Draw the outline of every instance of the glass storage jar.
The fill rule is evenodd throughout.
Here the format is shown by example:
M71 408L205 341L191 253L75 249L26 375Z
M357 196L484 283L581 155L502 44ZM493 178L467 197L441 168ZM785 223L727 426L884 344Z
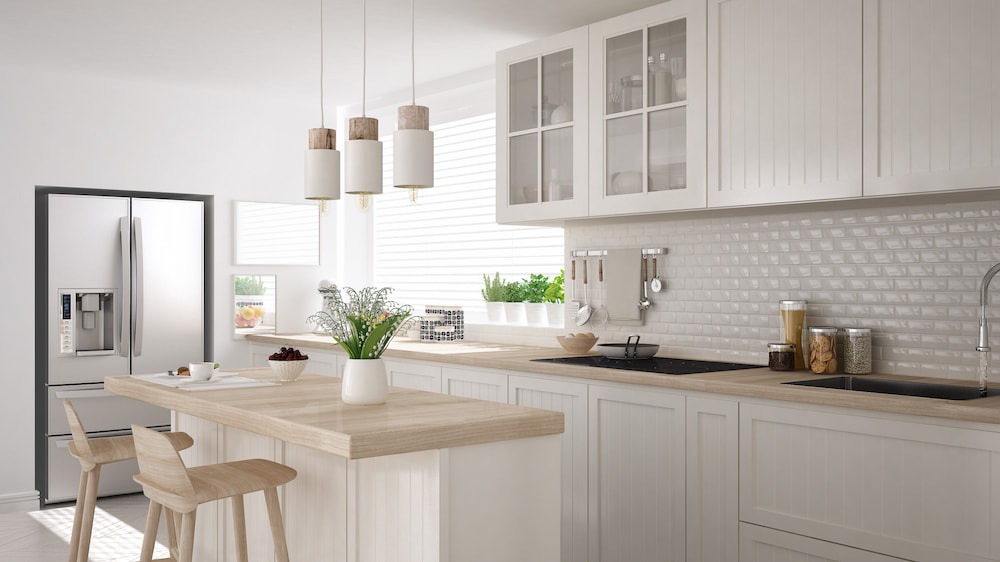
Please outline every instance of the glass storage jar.
M793 371L795 367L796 348L795 344L785 343L768 343L768 366L771 371Z
M872 373L872 359L871 330L867 328L844 328L843 364L844 373L861 375Z
M836 373L839 367L836 346L836 342L838 329L835 327L821 326L808 327L807 348L808 355L806 361L809 368L815 374L829 374Z
M802 353L796 353L795 362L795 369L802 369L806 367L802 339L806 314L807 300L779 300L780 324L779 340L785 343L794 344L796 350L802 350Z

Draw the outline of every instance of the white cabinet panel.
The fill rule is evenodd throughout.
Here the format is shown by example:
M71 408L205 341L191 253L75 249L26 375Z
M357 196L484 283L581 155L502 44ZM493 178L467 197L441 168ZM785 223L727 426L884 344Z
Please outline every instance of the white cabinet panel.
M865 131L865 196L1000 186L1000 42L1000 7L995 0L872 0L865 3L864 61Z
M902 559L890 557L827 542L744 523L740 525L740 561L745 562L902 562Z
M1000 558L1000 445L1000 434L865 417L743 403L740 408L740 520L913 560L937 561L994 560Z
M442 392L446 394L503 403L508 403L508 378L506 374L502 373L461 368L442 367Z
M861 49L862 11L861 0L708 0L708 207L712 207L857 197L862 194Z
M590 460L589 481L590 562L648 562L685 559L685 399L683 395L668 394L645 388L641 389L613 388L593 385L589 390Z
M738 562L739 532L738 528L739 434L739 403L735 401L688 397L686 402L687 516L687 562Z
M509 403L517 405L557 411L564 413L564 432L561 436L562 472L561 561L566 562L587 562L588 488L588 421L588 386L577 382L511 375L508 379L509 389Z
M385 359L384 361L387 371L389 386L441 393L441 366L432 364L409 362Z

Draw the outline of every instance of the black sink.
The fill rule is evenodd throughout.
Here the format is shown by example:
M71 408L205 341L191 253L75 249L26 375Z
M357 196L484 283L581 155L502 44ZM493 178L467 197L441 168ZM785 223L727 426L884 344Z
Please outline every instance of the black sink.
M619 369L661 374L677 375L700 374L723 371L760 368L760 365L756 365L709 361L689 360L657 357L642 359L619 359L609 358L598 355L534 359L532 361L592 367Z
M855 376L841 376L837 377L786 382L784 384L828 388L857 391L956 400L970 400L984 397L977 386L968 386L947 384L925 383L894 380ZM993 396L1000 395L1000 389L989 389L986 396Z

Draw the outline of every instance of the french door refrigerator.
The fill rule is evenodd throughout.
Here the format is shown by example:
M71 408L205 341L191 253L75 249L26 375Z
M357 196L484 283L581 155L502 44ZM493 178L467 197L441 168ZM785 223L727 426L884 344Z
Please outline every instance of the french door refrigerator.
M37 227L36 262L36 483L44 504L76 499L80 464L67 453L71 436L61 399L71 398L89 435L95 437L128 434L132 423L167 431L170 423L169 411L104 391L104 376L163 372L191 362L210 359L206 301L210 251L205 234L211 197L42 188L36 194L36 221L45 221ZM109 465L102 470L99 496L139 491L132 479L138 468L134 461Z

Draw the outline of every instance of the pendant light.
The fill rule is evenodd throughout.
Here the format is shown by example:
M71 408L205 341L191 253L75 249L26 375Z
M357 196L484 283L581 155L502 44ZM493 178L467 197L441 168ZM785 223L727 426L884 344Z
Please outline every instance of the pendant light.
M366 0L363 0L363 30L362 116L349 119L349 138L346 149L345 193L359 195L359 205L361 209L367 209L370 195L382 194L382 173L383 151L382 144L378 139L378 120L365 116L366 56Z
M323 81L324 60L323 55L323 0L319 1L320 40L320 105L321 127L309 129L308 148L305 152L305 198L309 200L319 200L321 211L325 209L325 200L338 200L340 196L340 152L336 150L336 130L325 128Z
M393 137L393 183L394 187L410 189L410 201L416 203L418 189L433 187L433 133L429 129L429 108L415 104L415 60L414 37L414 0L411 0L411 105L400 106L398 110L397 129Z

